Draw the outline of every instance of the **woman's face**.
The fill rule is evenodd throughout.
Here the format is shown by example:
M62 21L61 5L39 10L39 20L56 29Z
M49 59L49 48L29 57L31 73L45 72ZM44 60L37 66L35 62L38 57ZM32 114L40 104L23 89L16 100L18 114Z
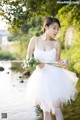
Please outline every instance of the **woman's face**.
M57 24L56 22L52 24L48 27L46 27L46 31L45 31L47 36L52 39L54 39L56 36L59 30L59 27L58 22Z

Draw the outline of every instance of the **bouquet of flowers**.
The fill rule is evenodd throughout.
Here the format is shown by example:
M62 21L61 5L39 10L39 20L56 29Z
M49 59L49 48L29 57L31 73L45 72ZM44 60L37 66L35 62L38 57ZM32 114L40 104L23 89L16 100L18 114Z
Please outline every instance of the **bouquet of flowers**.
M36 59L33 57L29 59L23 61L23 68L28 68L35 67L40 64L43 63L37 59ZM60 67L57 63L58 62L55 62L51 63L44 63L47 64L55 66Z

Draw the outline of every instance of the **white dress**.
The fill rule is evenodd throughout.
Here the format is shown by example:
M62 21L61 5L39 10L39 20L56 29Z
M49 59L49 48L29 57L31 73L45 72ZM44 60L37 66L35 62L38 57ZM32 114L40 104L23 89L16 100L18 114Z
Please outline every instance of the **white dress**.
M75 99L78 92L77 92L76 88L76 84L78 80L78 79L75 73L65 69L50 65L46 64L45 64L44 68L40 68L37 66L35 70L34 70L32 74L29 78L27 83L26 92L26 101L28 104L29 105L33 106L40 105L41 109L44 111L52 112L53 114L55 113L55 109L54 104L59 100L61 101L61 105L68 102L72 99L73 100ZM40 50L36 45L34 52L34 57L39 60L43 62L55 62L56 60L56 49L55 47L52 49L48 51L44 51Z

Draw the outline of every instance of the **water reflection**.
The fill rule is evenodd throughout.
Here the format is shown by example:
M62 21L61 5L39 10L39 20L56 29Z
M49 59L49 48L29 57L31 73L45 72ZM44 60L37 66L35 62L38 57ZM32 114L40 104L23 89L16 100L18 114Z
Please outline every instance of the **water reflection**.
M0 113L7 113L8 115L8 120L16 120L14 119L19 120L37 120L37 118L40 118L36 115L35 108L28 108L24 102L23 99L25 95L25 89L27 81L26 79L22 85L20 82L21 79L19 77L22 73L21 63L9 62L2 62L4 61L0 62L0 66L4 67L6 69L2 72L0 72ZM16 66L16 69L13 69L13 70L9 68L13 68L13 67L15 68Z
M20 78L20 77L24 71L21 66L21 62L16 62L2 61L1 63L0 61L0 66L4 67L6 69L2 72L0 72L0 113L7 113L8 115L8 120L43 120L42 117L43 115L41 109L39 107L33 108L29 108L25 103L23 99L25 95L25 90L27 82L27 79L26 78ZM72 102L72 104L65 105L62 110L64 115L65 120L80 120L80 94L78 94L78 96L76 100L77 101ZM77 86L79 91L80 91L80 81L79 81ZM24 83L20 83L20 80L23 79L24 81Z

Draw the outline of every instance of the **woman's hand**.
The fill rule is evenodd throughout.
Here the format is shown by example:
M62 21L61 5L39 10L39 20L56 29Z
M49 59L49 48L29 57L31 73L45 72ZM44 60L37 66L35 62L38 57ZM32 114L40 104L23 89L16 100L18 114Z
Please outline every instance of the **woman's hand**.
M37 66L40 68L44 68L45 64L46 63L42 63Z
M66 69L68 66L68 59L63 59L65 60L60 60L58 61L58 65Z

